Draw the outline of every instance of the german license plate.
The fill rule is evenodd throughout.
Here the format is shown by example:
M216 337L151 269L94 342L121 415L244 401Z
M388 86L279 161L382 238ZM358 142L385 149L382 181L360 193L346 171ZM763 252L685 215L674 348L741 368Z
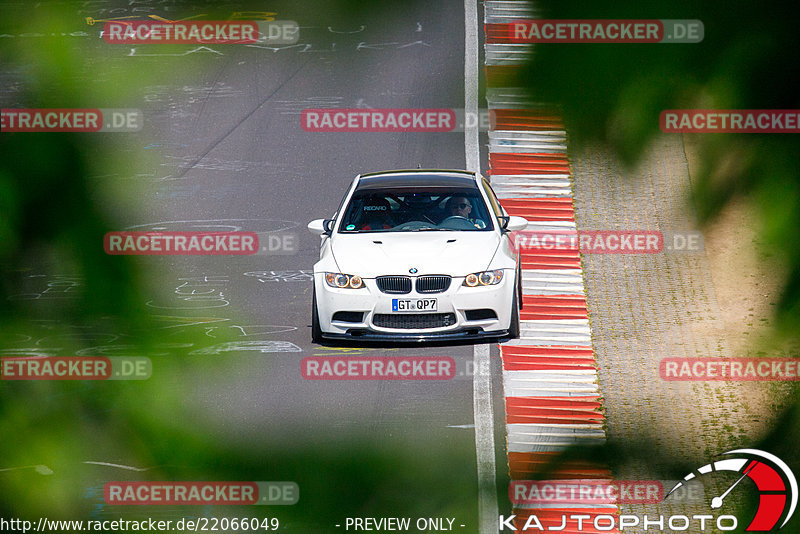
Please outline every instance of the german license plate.
M437 311L437 299L392 299L392 311L397 312L428 312Z

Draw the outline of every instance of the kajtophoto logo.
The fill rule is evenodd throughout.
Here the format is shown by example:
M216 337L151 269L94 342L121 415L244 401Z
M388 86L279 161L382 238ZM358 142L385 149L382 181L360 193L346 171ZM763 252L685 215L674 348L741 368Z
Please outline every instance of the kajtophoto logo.
M727 457L702 466L688 474L669 491L664 498L665 503L675 499L688 485L726 475L739 474L738 478L719 495L712 498L710 504L712 510L723 509L725 499L737 488L745 488L740 484L746 477L755 484L759 499L756 511L744 532L765 532L783 528L793 516L798 501L798 486L794 474L785 462L773 454L755 449L737 449L720 454ZM500 515L498 522L499 531L509 530L520 531L561 531L568 527L573 531L608 531L617 528L622 532L639 527L645 530L689 532L704 532L715 529L722 531L736 531L739 527L739 517L729 514L662 515L610 514L562 514L558 517L547 513L540 518L535 513L527 516L524 523L514 514L508 516Z
M746 476L755 483L759 494L758 508L754 517L746 529L747 532L764 532L772 530L778 524L779 520L784 519L778 528L783 528L792 516L796 508L798 496L798 488L796 479L790 468L779 458L767 452L755 449L737 449L722 454L722 456L734 456L705 465L685 476L683 480L688 481L718 472L732 472L742 474L722 495L712 498L711 509L718 509L722 507L725 499ZM665 500L684 483L680 482L666 495Z

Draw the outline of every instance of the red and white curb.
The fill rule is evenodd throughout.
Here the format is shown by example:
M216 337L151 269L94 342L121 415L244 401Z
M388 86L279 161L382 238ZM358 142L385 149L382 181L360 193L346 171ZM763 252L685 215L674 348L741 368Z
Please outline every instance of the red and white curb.
M501 344L509 469L511 481L529 480L535 477L577 484L588 479L611 482L611 473L607 468L589 461L560 463L555 469L549 466L569 446L603 444L606 438L601 395L598 384L579 251L575 250L521 250L523 301L520 316L521 338ZM487 0L485 6L485 54L488 103L492 118L492 128L489 134L489 178L508 214L523 216L530 221L527 231L568 233L577 232L574 214L571 174L567 153L567 135L559 115L545 106L528 100L521 89L498 86L504 78L536 52L532 45L508 43L508 24L514 20L535 18L539 13L529 1ZM563 515L582 514L589 516L579 531L577 521L568 519L562 533L595 532L593 518L601 514L619 515L618 503L613 499L589 502L526 503L511 496L516 528L520 531L530 515L535 514L543 526L561 527Z

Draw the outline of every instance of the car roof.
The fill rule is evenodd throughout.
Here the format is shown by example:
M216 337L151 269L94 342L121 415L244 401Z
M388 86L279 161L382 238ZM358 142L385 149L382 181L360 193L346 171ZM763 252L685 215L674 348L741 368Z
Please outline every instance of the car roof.
M476 187L476 173L468 171L454 170L422 169L400 170L361 174L356 190L375 189L382 189L395 187L412 186L437 187L457 188L462 187Z

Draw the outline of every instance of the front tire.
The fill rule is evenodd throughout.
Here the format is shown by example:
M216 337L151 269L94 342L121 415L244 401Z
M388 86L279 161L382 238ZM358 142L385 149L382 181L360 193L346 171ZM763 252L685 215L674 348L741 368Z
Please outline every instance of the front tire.
M319 316L317 307L316 294L315 288L312 286L313 295L312 300L312 318L311 333L312 343L319 344L322 340L322 333L321 328L319 322Z
M520 317L519 304L517 296L517 291L515 290L512 298L511 315L511 319L508 331L508 337L511 339L515 339L519 338L520 334Z

